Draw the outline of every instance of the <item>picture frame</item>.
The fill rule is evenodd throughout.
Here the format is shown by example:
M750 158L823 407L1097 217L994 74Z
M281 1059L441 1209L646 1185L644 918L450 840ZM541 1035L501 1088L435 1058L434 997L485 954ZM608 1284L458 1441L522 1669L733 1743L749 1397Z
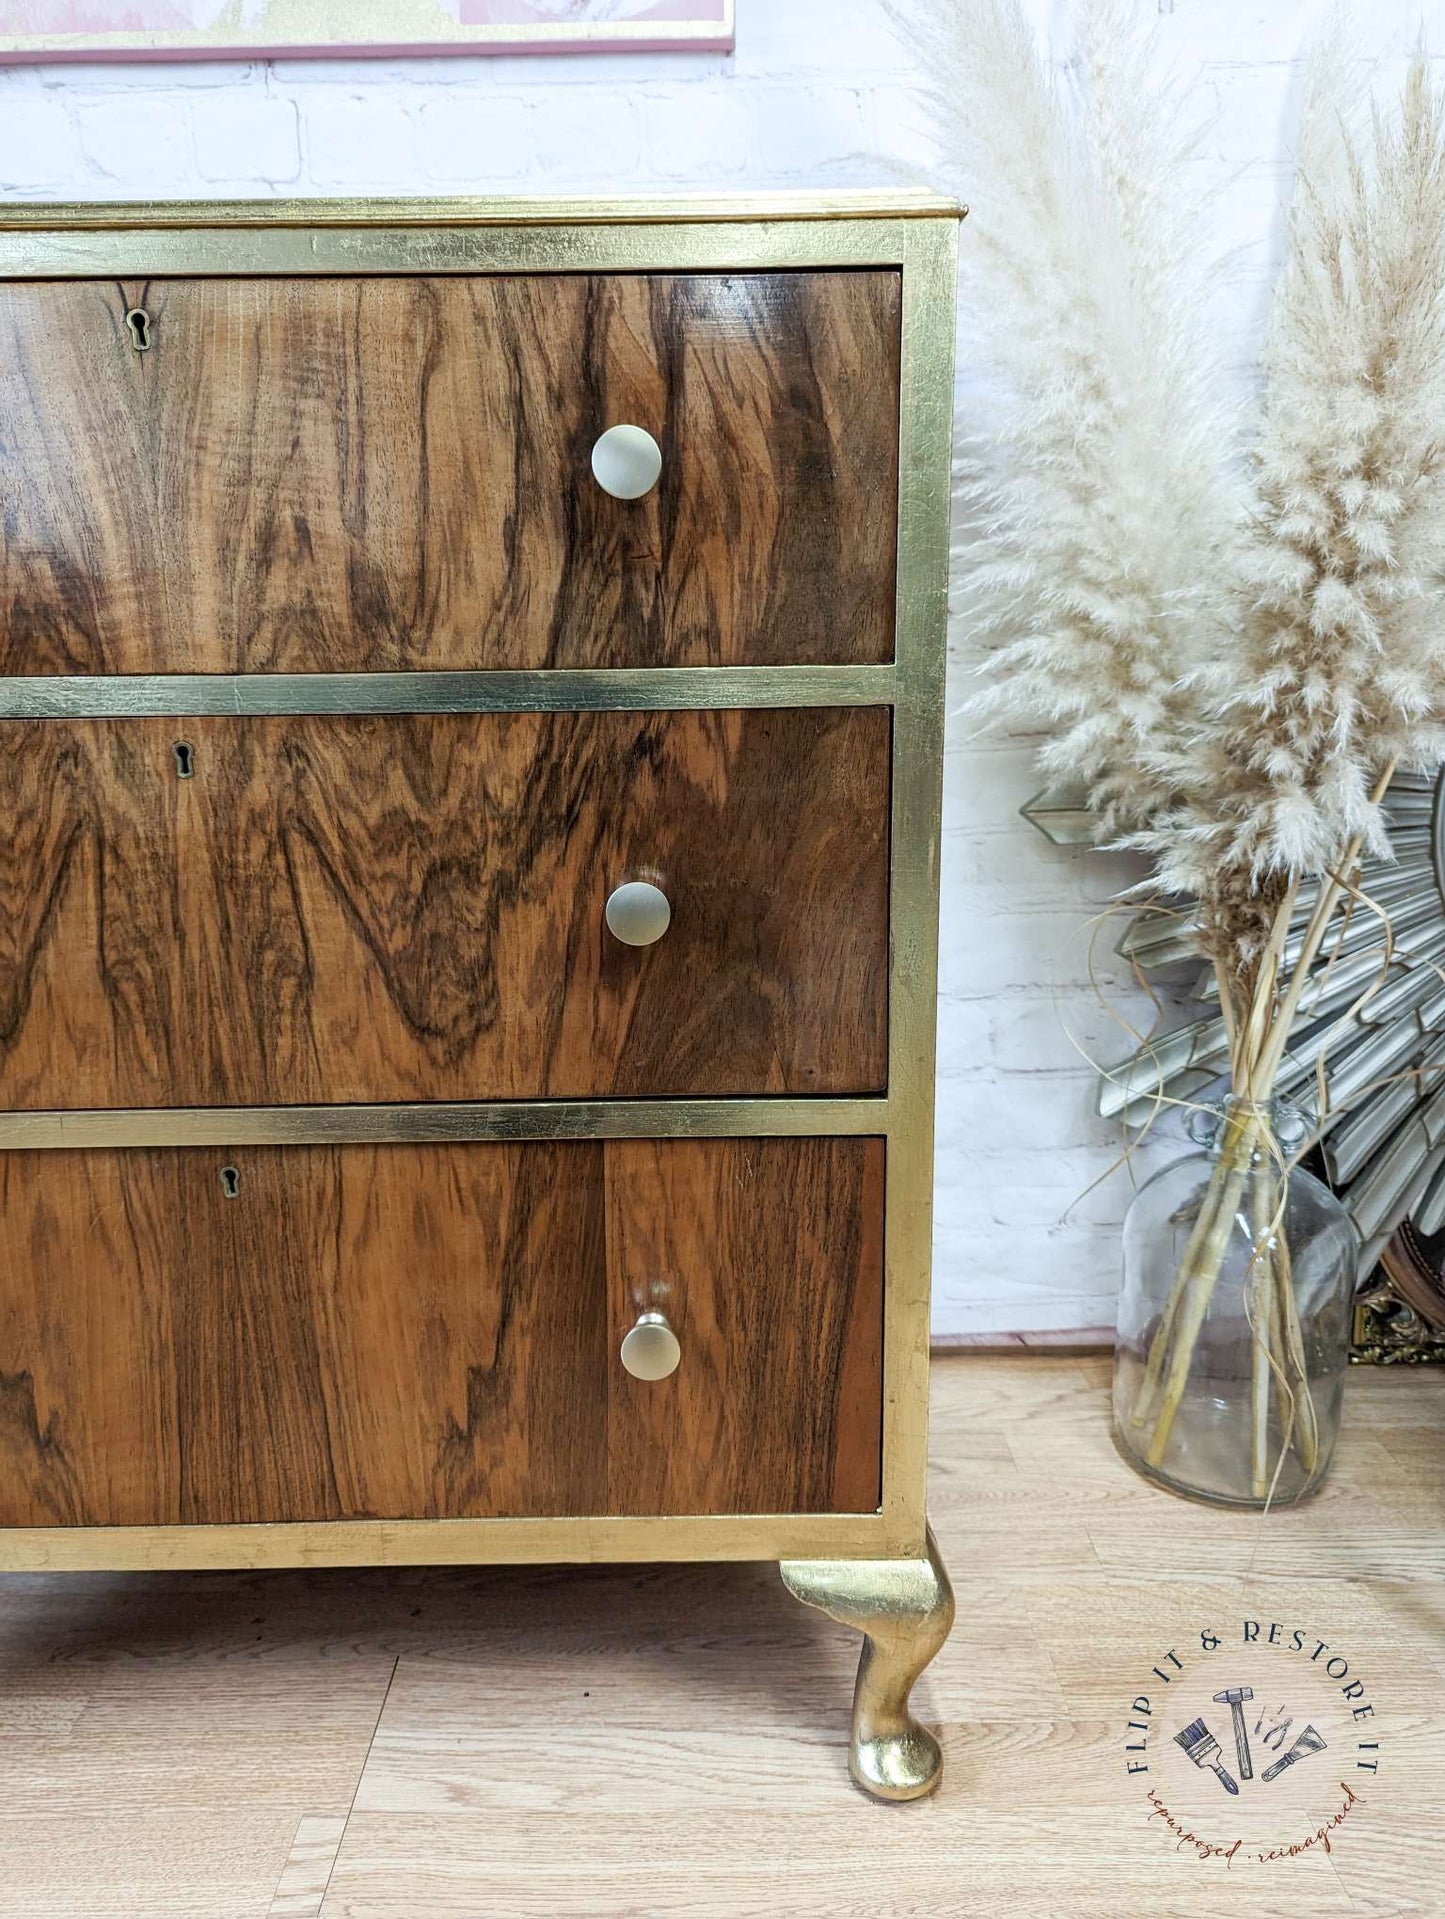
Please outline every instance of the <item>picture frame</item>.
M732 50L735 0L369 0L365 8L337 6L336 0L0 0L0 66L42 62L237 60L286 57L331 58Z

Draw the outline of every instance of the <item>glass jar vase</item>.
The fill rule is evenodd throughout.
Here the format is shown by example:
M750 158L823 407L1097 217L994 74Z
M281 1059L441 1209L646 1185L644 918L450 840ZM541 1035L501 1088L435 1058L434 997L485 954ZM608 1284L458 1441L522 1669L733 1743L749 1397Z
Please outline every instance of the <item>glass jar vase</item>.
M1114 1373L1114 1428L1120 1451L1147 1478L1189 1497L1244 1508L1295 1503L1317 1489L1326 1475L1337 1437L1349 1342L1359 1240L1346 1211L1328 1187L1289 1160L1305 1129L1293 1109L1234 1098L1195 1116L1194 1132L1207 1147L1166 1167L1139 1189L1123 1228L1124 1267Z

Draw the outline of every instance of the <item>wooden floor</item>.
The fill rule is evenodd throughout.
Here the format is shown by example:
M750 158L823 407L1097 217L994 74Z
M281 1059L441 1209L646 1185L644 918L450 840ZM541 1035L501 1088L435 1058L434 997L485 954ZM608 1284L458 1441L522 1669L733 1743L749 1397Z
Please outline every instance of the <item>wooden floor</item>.
M493 1915L785 1915L1003 1915L1015 1919L1191 1919L1203 1914L1437 1916L1445 1897L1445 1371L1352 1374L1346 1437L1330 1488L1311 1507L1258 1520L1193 1507L1150 1489L1122 1467L1108 1438L1104 1360L975 1356L935 1364L933 1516L961 1602L955 1634L916 1696L923 1715L943 1728L949 1771L936 1799L908 1807L875 1806L846 1783L844 1741L856 1638L794 1603L770 1566L0 1578L0 1914L11 1919L493 1919ZM1331 1848L1268 1864L1205 1862L1162 1830L1125 1763L1129 1708L1166 1652L1247 1616L1302 1627L1348 1655L1375 1705L1381 1764Z

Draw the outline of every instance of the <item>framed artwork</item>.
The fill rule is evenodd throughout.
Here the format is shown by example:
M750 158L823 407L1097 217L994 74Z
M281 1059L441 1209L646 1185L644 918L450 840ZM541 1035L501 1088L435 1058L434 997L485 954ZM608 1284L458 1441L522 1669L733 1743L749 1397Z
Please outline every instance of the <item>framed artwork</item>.
M0 0L0 64L69 60L204 60L253 58L668 50L731 50L734 0Z

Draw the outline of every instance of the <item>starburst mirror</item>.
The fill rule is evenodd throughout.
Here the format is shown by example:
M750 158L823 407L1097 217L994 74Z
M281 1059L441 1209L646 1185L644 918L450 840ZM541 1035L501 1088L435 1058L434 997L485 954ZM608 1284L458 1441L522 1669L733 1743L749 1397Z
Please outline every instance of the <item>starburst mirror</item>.
M1301 1109L1320 1134L1313 1164L1337 1191L1360 1233L1362 1284L1355 1317L1355 1357L1384 1362L1445 1358L1445 777L1399 774L1384 800L1393 857L1364 863L1360 888L1375 910L1358 904L1312 968L1295 1037L1277 1081L1277 1093ZM1157 1095L1195 1099L1227 1072L1228 1049L1213 969L1199 962L1187 901L1170 910L1144 907L1130 921L1117 950L1144 976L1182 989L1198 1006L1198 1016L1158 1035L1100 1074L1099 1113L1138 1126L1157 1111ZM1088 816L1070 794L1041 794L1024 808L1025 817L1056 844L1088 843ZM1285 959L1298 956L1314 892L1302 887ZM1202 969L1190 987L1190 966Z

